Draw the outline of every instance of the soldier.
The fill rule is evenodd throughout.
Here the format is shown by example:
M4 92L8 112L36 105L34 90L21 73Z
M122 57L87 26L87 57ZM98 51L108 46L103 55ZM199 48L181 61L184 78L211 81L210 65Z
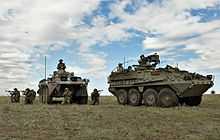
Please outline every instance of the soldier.
M145 65L146 64L145 60L145 56L143 54L139 57L141 58L138 60L139 65Z
M33 89L31 90L30 90L32 98L31 101L32 99L32 103L35 99L36 97L36 93Z
M58 73L64 73L66 68L65 62L64 64L62 58L61 60L60 58L59 63L57 66Z
M139 60L138 61L139 65L144 66L150 66L150 62L149 58L144 56L145 55L141 55Z
M65 88L63 95L64 95L64 100L62 104L70 104L71 98L71 90L70 92L69 88Z
M20 93L17 88L14 88L14 92L13 90L15 97L15 102L20 102Z
M93 92L91 94L92 105L99 104L99 98L100 96L98 90L95 88Z
M17 88L14 88L14 91L7 91L5 92L9 92L11 96L11 102L14 103L20 102L20 93Z
M123 69L122 63L119 63L117 68L117 72L123 72L124 68Z
M25 98L25 104L33 104L33 96L31 91L28 87L24 92Z

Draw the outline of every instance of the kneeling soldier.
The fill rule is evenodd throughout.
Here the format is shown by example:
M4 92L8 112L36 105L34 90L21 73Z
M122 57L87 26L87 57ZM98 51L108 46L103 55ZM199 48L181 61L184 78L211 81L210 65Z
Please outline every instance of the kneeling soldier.
M25 104L33 104L33 96L31 91L28 87L24 92L25 98Z
M91 94L92 105L99 104L99 96L100 96L98 91L99 90L95 89L94 90Z

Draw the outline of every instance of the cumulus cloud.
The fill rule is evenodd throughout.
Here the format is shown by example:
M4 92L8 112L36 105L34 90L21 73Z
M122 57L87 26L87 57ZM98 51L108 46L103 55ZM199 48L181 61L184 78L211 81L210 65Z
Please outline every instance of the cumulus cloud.
M180 51L191 52L198 56L198 58L191 59L181 60L182 65L191 65L190 69L191 68L198 71L210 69L220 69L220 65L218 65L218 60L220 60L218 48L219 47L220 27L220 20L216 20L207 22L201 22L201 16L192 16L190 12L193 9L199 9L217 6L219 4L219 0L203 0L198 3L198 1L194 0L181 1L177 0L163 1L160 4L156 3L149 3L142 6L133 13L131 14L124 10L129 3L133 2L135 1L123 1L116 4L112 5L112 15L113 15L122 19L123 23L122 23L127 29L132 28L142 32L157 35L151 36L147 36L143 42L144 49L154 49L160 52L163 56L167 56L172 57L172 62L177 59L178 54L176 52L177 46L184 46L177 49L180 49Z
M1 45L0 54L0 60L1 70L0 76L1 94L4 89L15 87L21 88L30 87L36 87L37 83L36 79L33 78L33 74L41 67L36 60L42 55L47 55L51 51L56 51L67 45L66 44L66 40L71 39L78 39L71 36L72 31L72 27L79 24L84 16L97 8L99 4L99 0L92 0L94 1L86 0L76 0L64 1L60 0L56 1L48 0L47 1L41 0L36 0L32 1L26 0L9 0L7 1L1 0L0 11L0 47Z
M212 71L220 69L219 61L220 59L218 50L220 37L220 21L216 20L205 22L201 22L201 16L192 16L190 12L193 9L197 9L213 7L219 4L219 0L186 0L182 1L178 0L156 0L152 3L147 1L135 0L121 0L111 4L108 16L95 15L91 20L91 26L83 22L83 18L91 13L98 8L101 0L59 0L55 1L51 0L15 0L0 0L0 47L0 64L2 68L0 70L0 79L1 89L16 87L21 88L36 85L37 80L33 78L33 74L42 69L42 65L37 60L43 55L47 55L52 51L60 50L64 47L76 47L68 44L69 40L75 41L79 46L77 56L80 57L81 62L87 65L84 67L70 67L70 70L80 74L86 74L95 78L102 78L106 76L106 58L108 54L94 51L92 47L99 46L105 46L111 42L120 41L125 41L131 38L133 34L129 31L130 29L142 32L147 34L143 42L143 49L155 49L163 56L167 56L170 62L176 61L179 54L176 54L177 46L183 46L178 48L178 52L189 52L193 53L198 57L182 60L180 65L186 68L197 71ZM129 4L137 7L132 13L125 10ZM120 20L117 22L109 22L109 18L113 19L116 18ZM35 81L36 82L28 82L26 81Z

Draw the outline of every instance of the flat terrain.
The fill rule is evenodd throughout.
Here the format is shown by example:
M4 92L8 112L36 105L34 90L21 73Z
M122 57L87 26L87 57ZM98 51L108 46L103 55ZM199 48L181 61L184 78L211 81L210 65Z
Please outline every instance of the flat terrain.
M151 107L139 106L141 107L124 106L118 105L114 97L102 97L101 101L101 105L97 106L85 105L44 105L40 104L36 101L34 105L10 104L7 97L0 97L0 140L220 140L220 95L205 95L202 104L198 107L186 107L164 108Z

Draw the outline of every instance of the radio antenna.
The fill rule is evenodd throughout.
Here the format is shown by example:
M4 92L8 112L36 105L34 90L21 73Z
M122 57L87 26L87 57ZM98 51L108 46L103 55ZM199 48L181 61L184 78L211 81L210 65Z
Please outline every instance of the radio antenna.
M124 55L124 67L125 69L125 65L126 61L125 63L126 59Z
M47 77L46 74L47 76L47 65L46 67L47 63L47 59L45 55L45 81Z

